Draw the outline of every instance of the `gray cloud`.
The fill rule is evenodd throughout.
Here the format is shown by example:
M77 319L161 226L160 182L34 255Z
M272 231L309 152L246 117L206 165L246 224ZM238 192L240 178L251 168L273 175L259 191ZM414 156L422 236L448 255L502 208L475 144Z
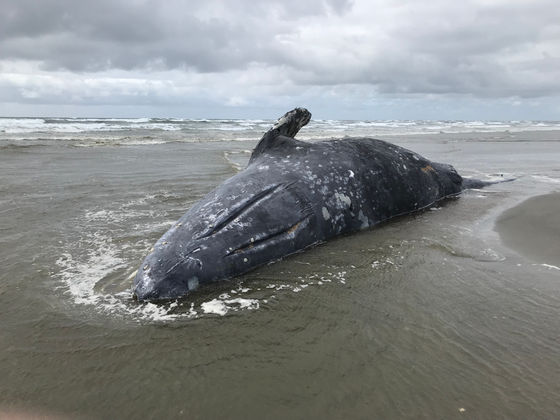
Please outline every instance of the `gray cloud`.
M465 95L480 98L536 98L560 95L560 11L556 0L466 0L460 3L441 0L392 2L388 0L272 0L267 2L202 0L98 0L92 3L69 0L0 0L0 87L12 101L33 101L77 103L95 102L176 103L182 95L218 104L253 104L258 100L273 104L292 98L335 98L343 103L354 100L366 102L376 96Z
M0 19L0 41L2 45L2 58L36 60L42 62L45 68L78 71L99 71L111 68L130 69L158 66L166 68L191 68L201 71L220 71L244 67L251 62L275 63L280 58L272 53L278 48L274 40L277 35L294 29L290 23L311 16L323 15L330 12L343 13L351 4L343 0L330 0L258 2L236 0L230 2L204 1L176 2L98 0L94 3L65 0L46 0L39 3L32 0L10 1Z
M377 19L376 32L367 33L355 45L349 35L346 49L342 46L316 54L311 48L303 54L303 64L296 64L301 57L292 56L292 65L304 70L299 77L300 84L315 83L330 85L340 83L358 83L375 85L382 93L456 93L495 97L516 95L527 97L560 93L560 86L553 79L560 76L560 68L556 64L560 56L560 9L551 2L546 1L539 4L524 2L519 3L511 2L491 6L460 5L453 2L434 2L420 8L408 4L389 14L384 25L382 19Z

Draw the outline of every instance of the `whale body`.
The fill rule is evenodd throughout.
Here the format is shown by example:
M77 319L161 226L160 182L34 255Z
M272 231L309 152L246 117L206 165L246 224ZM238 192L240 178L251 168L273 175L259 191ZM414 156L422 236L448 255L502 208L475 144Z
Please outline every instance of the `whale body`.
M182 297L204 284L231 278L339 235L366 229L395 217L423 209L444 198L458 194L465 188L481 187L489 183L462 178L451 165L433 162L411 151L384 141L368 138L348 138L310 143L294 139L299 129L309 122L311 115L306 109L296 108L283 116L263 137L254 150L247 168L227 180L199 201L160 238L141 264L134 280L134 294L138 300L172 299Z

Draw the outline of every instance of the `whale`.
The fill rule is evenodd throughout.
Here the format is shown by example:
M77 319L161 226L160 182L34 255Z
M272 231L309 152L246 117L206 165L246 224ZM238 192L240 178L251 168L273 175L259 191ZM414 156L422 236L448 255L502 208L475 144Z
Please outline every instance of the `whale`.
M295 139L296 133L311 120L311 114L306 108L296 108L282 116L263 136L254 149L246 168L225 181L195 204L159 239L140 265L133 283L133 296L140 301L152 301L182 298L202 286L238 276L265 264L273 262L326 241L334 237L370 228L396 217L422 210L445 198L457 195L467 188L480 188L491 183L462 177L451 165L434 162L414 152L382 140L370 138L346 138L309 142Z

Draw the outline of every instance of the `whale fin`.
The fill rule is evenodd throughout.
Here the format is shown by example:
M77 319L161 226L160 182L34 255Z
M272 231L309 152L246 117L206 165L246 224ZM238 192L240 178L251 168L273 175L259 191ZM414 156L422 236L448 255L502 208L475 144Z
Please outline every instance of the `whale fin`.
M278 119L274 126L270 130L265 133L253 151L249 163L250 163L259 155L275 146L297 143L297 142L294 138L301 128L307 124L311 118L311 114L306 108L296 108L288 112Z

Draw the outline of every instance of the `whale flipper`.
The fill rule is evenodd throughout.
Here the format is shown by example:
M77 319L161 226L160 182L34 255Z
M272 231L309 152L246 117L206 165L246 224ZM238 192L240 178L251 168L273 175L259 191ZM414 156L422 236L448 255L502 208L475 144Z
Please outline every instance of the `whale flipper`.
M310 121L311 117L311 113L306 108L295 108L282 116L269 131L265 133L253 151L249 163L251 163L255 158L263 153L272 149L284 148L287 147L300 145L303 143L294 139L300 129Z
M294 138L302 127L308 124L311 118L311 113L307 109L303 108L296 108L284 114L281 118L280 117L270 131L278 130L278 134Z

